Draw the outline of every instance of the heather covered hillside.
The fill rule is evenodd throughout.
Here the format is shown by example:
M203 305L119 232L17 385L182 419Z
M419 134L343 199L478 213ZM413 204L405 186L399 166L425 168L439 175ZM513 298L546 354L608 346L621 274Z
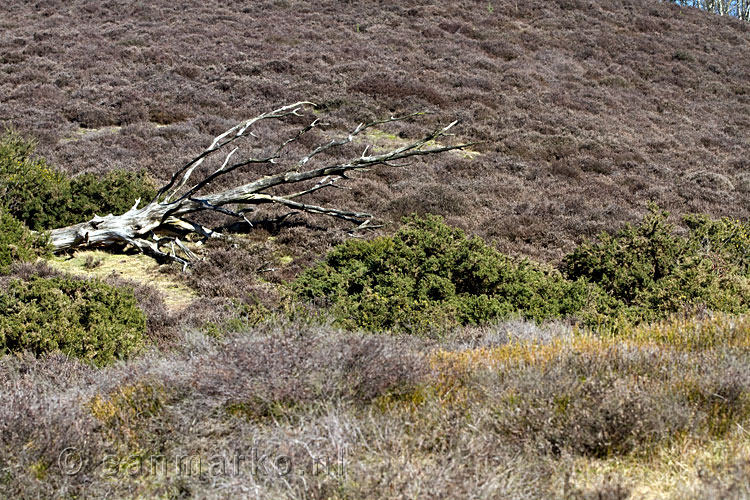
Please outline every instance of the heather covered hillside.
M750 43L750 26L738 20L649 0L610 1L546 0L475 2L299 2L291 1L257 2L11 2L4 5L0 23L0 121L40 140L39 151L53 164L72 173L145 168L160 180L232 122L285 103L308 98L330 113L331 128L339 131L362 119L422 109L438 110L437 120L461 119L460 139L483 142L470 157L444 156L406 169L372 172L353 185L354 192L327 194L328 198L353 200L352 208L371 210L389 222L414 212L443 214L449 222L495 242L501 249L555 261L583 238L637 219L650 199L675 213L696 212L746 217L750 185L747 168L750 63L744 56ZM319 229L303 231L304 240L322 242L331 237ZM418 130L406 125L391 132L407 138L418 136Z
M0 499L162 498L167 499L586 499L750 499L750 45L750 23L656 0L326 1L8 1L0 5Z

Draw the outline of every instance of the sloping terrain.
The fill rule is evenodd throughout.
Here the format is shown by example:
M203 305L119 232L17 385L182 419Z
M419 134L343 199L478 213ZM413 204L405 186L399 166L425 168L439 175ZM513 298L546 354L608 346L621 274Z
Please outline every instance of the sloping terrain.
M316 160L329 161L403 143L458 118L455 141L480 142L472 148L355 174L344 189L314 192L315 203L376 213L388 237L364 241L348 237L349 223L302 214L280 221L268 206L230 228L233 237L190 246L201 256L186 273L139 255L88 250L23 264L45 253L40 239L1 206L7 274L0 278L0 498L35 498L373 498L748 499L750 483L750 190L750 24L652 0L357 1L9 1L0 6L0 122L37 141L38 163L6 149L6 163L35 167L5 172L6 187L23 171L45 177L143 169L160 182L237 121L303 98L320 106L300 119L258 128L253 152L276 146L315 115L326 123L291 146L305 149L371 119L429 109L435 114L372 129L355 143ZM130 343L101 362L104 343L84 327L90 319L106 333L118 328L121 301L124 296L141 329L121 329ZM250 166L215 183L232 183L288 167L283 156L277 165ZM56 208L73 206L72 187L54 199ZM688 211L736 218L717 222L703 216L680 222ZM578 244L603 230L615 233L595 243ZM675 231L652 201L670 212ZM235 223L210 215L206 224ZM403 219L412 213L444 216ZM496 250L534 258L512 259ZM449 322L459 313L472 321Z
M298 99L311 99L331 114L331 127L340 131L366 118L423 109L437 110L438 117L392 131L408 138L419 134L421 127L460 118L459 138L482 142L479 156L434 158L406 169L373 172L352 185L353 191L332 193L317 199L373 211L388 222L415 211L443 214L452 223L496 242L501 249L554 261L583 238L637 219L649 199L676 213L695 211L746 218L750 185L747 154L750 137L750 63L745 56L750 44L750 27L744 22L648 0L545 0L478 2L302 2L282 0L258 2L6 2L0 20L0 121L40 140L39 151L53 164L74 173L115 168L147 169L160 180L232 122ZM301 240L324 241L331 237L318 229L303 232Z

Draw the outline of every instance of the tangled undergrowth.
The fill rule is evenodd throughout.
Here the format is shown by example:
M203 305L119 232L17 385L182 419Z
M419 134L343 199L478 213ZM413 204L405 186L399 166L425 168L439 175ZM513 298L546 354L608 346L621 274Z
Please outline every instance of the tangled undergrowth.
M747 340L750 334L747 321L718 314L682 324L687 334L662 335L663 327L634 329L617 342L560 326L515 322L465 329L437 343L411 336L397 337L346 332L329 327L289 324L263 325L216 339L194 332L182 334L177 347L167 352L155 352L100 371L59 355L42 360L26 356L0 358L0 382L6 395L0 402L0 422L4 422L0 452L0 483L9 496L113 496L226 498L251 488L259 498L367 498L416 497L429 490L431 498L627 498L633 494L664 498L737 498L747 480L750 410ZM691 343L691 331L723 329L729 324L735 333L698 348ZM80 472L67 476L57 458L70 447L82 458Z
M653 0L535 0L470 4L444 1L362 2L275 0L243 6L236 3L7 1L1 17L0 121L37 138L48 163L33 153L32 143L12 132L0 139L0 274L3 319L26 343L0 355L0 498L268 498L747 499L750 495L750 412L748 291L749 91L748 24ZM180 279L202 295L181 310L168 310L155 289L110 276L103 282L76 281L32 261L45 254L44 237L30 233L129 208L154 194L149 177L164 181L191 151L241 116L300 98L314 100L330 117L332 131L349 122L428 108L461 120L463 137L480 143L470 155L445 156L427 164L364 173L346 190L321 190L321 203L380 214L386 223L374 241L347 242L342 226L301 215L279 228L275 212L259 210L252 235L207 246L206 258ZM109 339L101 325L129 317L142 334ZM376 138L397 143L416 136L415 126L403 122ZM654 208L637 224L649 199L675 214L696 213L679 221ZM113 362L97 366L96 344L103 343ZM248 176L268 175L265 165L247 165ZM273 132L259 129L258 144L267 144ZM394 236L399 219L419 213ZM27 325L41 317L44 337ZM126 297L127 312L108 301ZM349 151L329 151L334 164ZM281 285L298 278L292 295Z
M189 278L217 300L237 299L225 312L176 330L169 316L160 315L155 295L140 299L99 282L70 279L39 266L14 264L0 305L12 312L0 326L35 324L37 312L58 346L20 344L0 360L0 381L8 396L0 402L0 487L14 497L61 496L218 497L241 494L250 486L262 498L356 498L417 497L429 489L431 497L524 498L741 498L748 478L750 407L750 321L742 312L744 295L727 296L726 289L746 278L746 226L738 221L691 215L683 232L667 223L666 215L654 207L640 224L585 244L563 261L562 271L504 255L433 216L411 217L393 237L349 241L338 247L291 285L299 297L345 298L349 302L303 305L252 270L280 260L271 243L216 246L217 253ZM172 331L166 343L152 344L153 337L96 337L126 317L143 331L146 319L140 309L148 310L149 327ZM548 320L605 316L615 309L619 315L607 330ZM243 269L255 279L245 282L225 268L252 252ZM703 261L724 266L710 278L690 271ZM370 307L366 300L378 293L405 308ZM106 304L128 305L128 312L91 309L106 290ZM695 299L682 302L653 300L670 292ZM94 318L102 322L71 331L77 318ZM358 328L390 329L390 335L357 333ZM74 475L64 467L73 459L81 461ZM497 323L508 314L531 319ZM38 331L16 337L40 340ZM80 355L84 363L54 352ZM76 293L93 287L101 294ZM328 310L335 325L324 324ZM262 289L275 291L263 300Z

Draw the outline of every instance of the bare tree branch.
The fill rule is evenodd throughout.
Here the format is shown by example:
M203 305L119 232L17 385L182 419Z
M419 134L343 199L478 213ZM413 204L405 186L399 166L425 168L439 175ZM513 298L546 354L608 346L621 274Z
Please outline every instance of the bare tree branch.
M408 158L464 149L474 144L441 145L436 141L448 135L457 122L453 122L428 134L420 139L382 153L370 154L367 146L361 155L345 162L329 164L303 170L308 164L322 159L322 154L351 143L363 132L375 126L421 116L423 112L360 124L344 136L330 140L301 155L289 170L265 176L231 188L203 194L215 181L250 164L275 164L293 143L297 143L303 135L320 126L320 119L315 119L287 139L266 156L245 158L232 163L241 146L228 147L242 137L253 136L252 127L263 120L279 120L293 115L300 116L303 109L313 103L301 101L245 120L215 137L210 146L177 170L150 203L138 209L138 202L128 211L119 215L98 216L87 222L50 231L50 241L56 252L86 247L127 244L157 258L174 261L186 266L195 256L180 238L193 232L203 238L218 237L218 233L186 219L188 215L205 211L212 211L247 220L245 214L258 205L275 204L303 212L332 216L357 223L355 230L371 228L372 214L305 203L296 200L325 188L341 188L335 183L347 179L347 173L382 165L390 167L403 166L394 162ZM274 188L301 183L317 180L315 185L284 195L273 192ZM213 171L195 179L200 165L211 159L221 160Z

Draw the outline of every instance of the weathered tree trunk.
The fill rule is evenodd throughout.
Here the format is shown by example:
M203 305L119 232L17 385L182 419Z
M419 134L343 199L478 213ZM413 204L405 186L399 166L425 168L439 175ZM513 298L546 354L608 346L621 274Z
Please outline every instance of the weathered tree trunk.
M170 181L160 189L156 197L143 207L138 208L139 202L125 214L98 216L86 222L50 231L50 242L55 252L90 247L104 247L116 244L129 244L154 257L173 260L185 265L195 256L174 233L177 228L181 234L197 233L204 237L215 236L215 232L187 219L188 215L204 211L214 211L242 218L258 204L276 204L300 211L329 215L358 223L365 227L370 221L370 214L300 203L297 199L321 189L332 187L349 172L377 165L394 166L393 162L406 158L466 148L472 144L425 147L428 143L446 135L456 122L433 132L421 139L384 153L367 155L368 148L360 156L346 162L303 170L308 163L322 153L350 143L363 131L374 126L413 117L423 113L387 119L359 125L346 136L321 145L303 155L289 171L267 176L218 192L204 192L214 180L247 165L262 163L273 164L287 147L320 123L317 119L285 141L270 155L258 158L245 158L235 163L230 162L239 148L235 147L227 152L228 147L242 137L252 136L251 127L262 120L280 119L290 115L300 116L300 110L312 103L298 102L244 121L217 136L209 147L174 173ZM223 162L211 173L203 175L199 180L191 178L201 164L220 154L224 156ZM318 181L314 186L284 196L273 194L273 189L282 186L312 181Z

